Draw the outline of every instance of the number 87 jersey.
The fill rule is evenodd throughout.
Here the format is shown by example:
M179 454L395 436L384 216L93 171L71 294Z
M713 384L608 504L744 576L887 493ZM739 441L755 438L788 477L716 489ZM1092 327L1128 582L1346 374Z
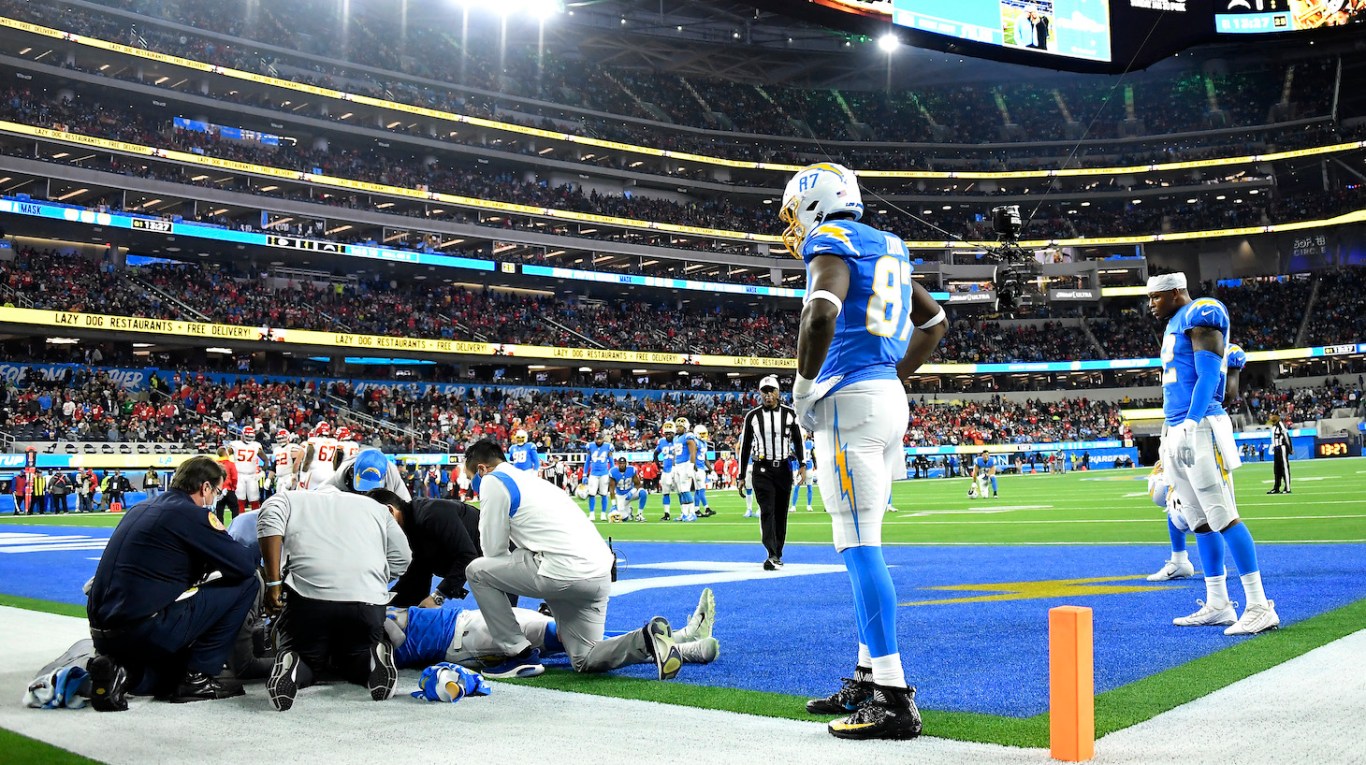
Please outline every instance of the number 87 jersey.
M816 380L817 384L833 378L841 378L830 388L831 392L855 382L877 379L897 379L896 366L905 355L913 329L910 317L912 294L912 267L906 247L899 237L851 220L834 220L815 227L800 244L800 253L808 265L814 258L827 255L841 258L849 268L850 280L829 352Z

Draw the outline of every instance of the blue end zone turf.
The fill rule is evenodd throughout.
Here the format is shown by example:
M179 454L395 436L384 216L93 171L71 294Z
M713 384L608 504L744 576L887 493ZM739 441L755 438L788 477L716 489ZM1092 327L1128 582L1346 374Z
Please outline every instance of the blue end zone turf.
M1094 608L1096 691L1103 692L1250 639L1224 637L1220 628L1174 628L1171 618L1193 612L1204 593L1201 579L1149 584L1143 577L1161 564L1165 551L1161 546L885 547L898 597L897 628L908 680L920 689L916 700L925 708L1026 717L1047 711L1047 609L1061 604ZM808 695L827 695L852 671L856 648L849 580L835 551L824 545L788 545L782 573L762 572L758 546L721 544L619 543L617 548L626 558L607 618L608 629L634 629L656 614L666 616L677 630L685 624L704 585L716 591L721 659L713 665L684 667L678 682ZM1284 627L1366 597L1366 545L1342 544L1303 545L1269 544L1258 548L1269 598L1275 599ZM0 593L82 604L81 585L94 571L100 543L111 530L7 525L0 529ZM1230 595L1241 601L1241 588L1230 570ZM638 666L622 673L647 678L653 670ZM934 603L971 598L978 602Z

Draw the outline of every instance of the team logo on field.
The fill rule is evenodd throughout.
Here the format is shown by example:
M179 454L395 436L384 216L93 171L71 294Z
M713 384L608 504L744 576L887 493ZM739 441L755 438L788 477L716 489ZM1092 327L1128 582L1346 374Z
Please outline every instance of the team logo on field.
M900 606L920 606L1024 600L1057 599L1086 596L1130 594L1167 589L1164 585L1125 585L1103 584L1109 582L1146 581L1146 574L1114 577L1100 577L1003 583L971 584L927 587L922 589L957 592L980 592L989 594L899 603Z

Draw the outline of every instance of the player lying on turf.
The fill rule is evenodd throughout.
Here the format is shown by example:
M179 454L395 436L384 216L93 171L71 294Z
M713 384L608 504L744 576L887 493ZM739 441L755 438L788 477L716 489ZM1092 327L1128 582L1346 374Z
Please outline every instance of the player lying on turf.
M1230 473L1242 464L1233 437L1231 421L1222 406L1227 365L1226 342L1231 327L1227 307L1210 297L1191 300L1183 273L1152 276L1146 285L1150 312L1166 324L1161 352L1165 428L1162 443L1164 469L1180 503L1182 515L1195 534L1206 585L1206 598L1195 613L1172 620L1178 626L1228 625L1225 635L1253 634L1277 627L1280 621L1272 602L1265 597L1254 540L1238 512ZM1240 618L1228 595L1224 560L1226 546L1239 571L1247 606Z
M441 662L450 662L478 670L486 670L490 664L502 661L481 612L473 609L412 607L401 609L390 608L385 626L386 632L395 649L395 660L400 668L423 668ZM684 662L706 664L715 660L719 654L719 642L712 635L715 618L715 601L710 588L703 590L697 606L685 627L672 634ZM545 656L566 654L553 615L515 607L513 611L522 633L530 644ZM512 676L528 677L540 674L544 668L537 664L534 668ZM608 631L604 636L609 637L627 633Z

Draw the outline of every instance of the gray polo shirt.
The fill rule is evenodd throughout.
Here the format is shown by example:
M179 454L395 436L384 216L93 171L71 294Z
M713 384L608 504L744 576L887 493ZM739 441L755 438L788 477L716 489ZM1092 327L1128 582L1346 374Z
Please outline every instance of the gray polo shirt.
M355 602L379 605L388 603L392 596L388 590L390 581L406 571L411 561L411 550L403 532L387 508L363 495L340 492L327 486L314 491L294 490L276 493L262 505L257 522L257 537L282 536L284 579L286 585L306 598L338 602Z

